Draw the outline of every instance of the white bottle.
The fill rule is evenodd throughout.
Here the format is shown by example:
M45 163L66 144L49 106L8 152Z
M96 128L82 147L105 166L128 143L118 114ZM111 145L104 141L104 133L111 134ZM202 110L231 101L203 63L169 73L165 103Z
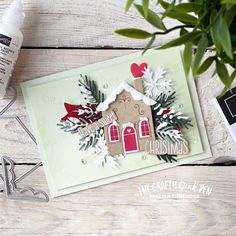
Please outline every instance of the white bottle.
M4 96L11 76L16 62L18 57L19 51L21 47L23 40L23 36L20 30L24 20L25 15L23 10L23 6L21 0L16 0L4 11L2 19L2 23L0 23L0 99Z

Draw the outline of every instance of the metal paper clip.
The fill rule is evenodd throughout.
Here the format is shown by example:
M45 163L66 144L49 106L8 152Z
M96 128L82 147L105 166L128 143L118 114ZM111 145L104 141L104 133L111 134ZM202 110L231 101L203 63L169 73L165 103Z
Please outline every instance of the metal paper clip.
M30 187L20 188L16 185L28 176L35 171L38 167L42 165L41 161L39 162L26 172L17 178L16 177L14 170L15 164L14 166L14 162L11 158L4 156L1 157L2 169L2 176L0 173L0 178L3 182L4 189L3 192L4 192L6 197L10 199L21 200L28 200L33 201L48 202L49 198L47 194L43 191L34 189ZM0 112L0 119L13 119L17 121L18 123L28 135L32 140L37 145L35 137L33 135L17 115L5 115L6 111L13 105L17 98L17 92L15 88L9 86L9 90L13 93L13 96L11 100Z

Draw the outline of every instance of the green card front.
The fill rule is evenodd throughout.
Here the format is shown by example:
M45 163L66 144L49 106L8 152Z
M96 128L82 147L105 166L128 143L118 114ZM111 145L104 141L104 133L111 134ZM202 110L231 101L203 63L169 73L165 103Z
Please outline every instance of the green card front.
M57 196L120 180L190 162L210 157L211 153L198 101L194 83L192 79L186 80L182 64L180 52L182 48L176 48L160 51L150 51L143 55L137 53L110 60L49 76L22 83L22 89L32 126L35 134L50 190L52 196ZM86 105L83 94L81 94L79 85L80 75L84 76L96 82L97 86L104 94L106 99L119 87L121 83L127 83L130 87L134 87L133 75L130 70L130 66L134 63L138 65L145 63L155 71L158 67L161 70L165 69L165 79L172 83L172 89L175 93L176 98L171 108L177 112L181 112L191 120L192 127L182 130L185 140L187 140L189 147L189 153L186 155L178 155L177 162L167 163L163 160L161 160L155 155L148 154L143 151L130 153L122 155L115 159L115 164L111 162L102 160L103 156L97 155L90 150L80 150L79 145L80 140L78 133L64 132L58 125L63 117L67 114L64 104ZM168 88L168 83L164 85ZM102 166L97 164L102 162Z

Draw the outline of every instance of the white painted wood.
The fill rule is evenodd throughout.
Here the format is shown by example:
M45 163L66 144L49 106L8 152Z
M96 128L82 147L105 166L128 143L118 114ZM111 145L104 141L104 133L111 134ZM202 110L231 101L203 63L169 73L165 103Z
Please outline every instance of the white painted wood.
M140 40L128 39L114 34L114 30L121 28L136 27L152 32L157 30L144 21L133 7L128 14L123 13L126 0L120 0L116 1L106 0L101 1L95 0L83 1L85 0L46 0L48 1L42 0L23 0L26 13L25 23L23 27L24 41L23 45L33 47L37 46L42 47L77 47L81 48L86 47L120 47L137 48L144 47L148 40ZM2 0L0 3L0 15L2 15L3 9L7 7L11 0ZM158 37L158 45L162 44L172 37L174 37L170 35ZM168 21L167 26L172 26L174 21ZM157 7L153 8L159 11Z
M210 167L200 166L198 167L179 167L150 174L108 185L53 199L48 203L17 202L10 200L0 199L1 214L0 215L0 225L1 235L13 236L18 235L50 235L55 236L61 235L65 236L70 235L147 235L218 235L236 235L236 220L235 213L236 205L235 201L236 189L236 180L235 167ZM152 197L148 194L141 196L139 190L142 185L152 185L152 183L166 183L163 181L177 181L177 189L167 187L167 190L151 191ZM32 176L27 178L20 186L32 185L40 189L47 190L43 170L39 169ZM200 185L204 185L211 190L210 196L201 194L199 200L193 198L182 200L177 196L167 198L163 195L175 195L179 194L198 195ZM197 192L195 193L191 190L182 190L183 182L193 186L196 181L197 187ZM27 169L25 166L17 166L17 172L21 173ZM162 199L153 196L162 196Z

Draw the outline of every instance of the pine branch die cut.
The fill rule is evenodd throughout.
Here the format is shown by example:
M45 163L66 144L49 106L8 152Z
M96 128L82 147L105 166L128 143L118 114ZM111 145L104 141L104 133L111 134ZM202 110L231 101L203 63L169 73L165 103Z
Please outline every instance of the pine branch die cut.
M84 75L80 75L79 84L80 89L81 93L83 96L85 101L92 104L97 104L104 101L105 97L105 95L101 92L98 89L96 84L94 80L92 80L88 79L87 75L83 76Z
M87 149L95 146L98 140L99 134L98 132L94 133L93 133L86 137L79 140L79 150L83 150L86 151Z
M168 127L168 124L163 122L163 123L158 126L157 129L157 136L163 140L167 141L168 142L172 142L174 143L178 141L184 141L183 134L179 131L181 130L173 129L170 127ZM163 125L163 124L166 124L164 128ZM159 127L162 126L162 127L160 130Z
M58 124L56 125L60 126L60 128L66 132L69 132L76 133L77 128L81 127L81 121L77 118L69 117L68 120L64 121L62 121Z

